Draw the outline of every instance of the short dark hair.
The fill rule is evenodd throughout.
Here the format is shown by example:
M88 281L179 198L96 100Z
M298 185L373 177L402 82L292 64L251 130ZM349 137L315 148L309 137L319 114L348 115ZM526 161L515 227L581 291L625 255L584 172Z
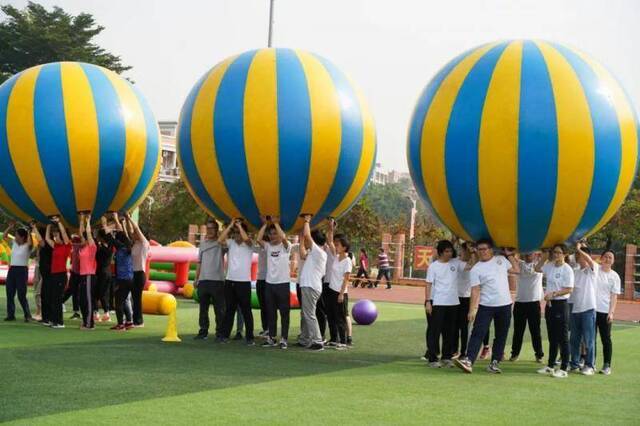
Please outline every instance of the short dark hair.
M567 254L569 250L567 245L563 243L556 243L558 244L554 244L551 249L554 250L557 248L560 248L565 255Z
M445 250L450 249L452 250L453 256L454 257L458 256L457 255L456 251L451 241L447 240L440 240L437 244L436 248L438 256L441 256L444 252Z
M21 237L22 239L27 240L28 240L29 234L26 229L22 228L18 228L16 232L16 235Z
M325 233L318 229L314 229L316 230L311 231L311 237L315 244L319 246L324 246L326 243L327 238L326 237Z
M615 252L611 249L607 248L609 249L606 249L602 252L600 256L602 257L603 256L607 253L611 253L614 257L615 259Z
M494 244L491 238L482 238L476 241L476 247L482 244L486 245L490 248L494 248Z
M334 241L338 240L343 247L344 247L346 252L348 252L350 249L350 244L345 234L337 234L333 237L334 239Z
M592 254L592 250L589 247L585 246L581 248L582 251L590 255Z

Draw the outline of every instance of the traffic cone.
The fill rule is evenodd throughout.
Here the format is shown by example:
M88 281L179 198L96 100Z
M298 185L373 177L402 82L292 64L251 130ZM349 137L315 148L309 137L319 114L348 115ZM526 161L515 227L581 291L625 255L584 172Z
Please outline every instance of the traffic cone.
M165 336L162 340L164 342L181 342L181 340L178 336L177 329L177 323L176 310L174 309L169 315L167 328Z

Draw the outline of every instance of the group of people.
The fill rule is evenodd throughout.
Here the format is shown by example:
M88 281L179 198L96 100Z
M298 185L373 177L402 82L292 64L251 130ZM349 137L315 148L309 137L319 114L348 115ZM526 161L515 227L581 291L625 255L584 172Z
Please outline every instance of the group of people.
M36 321L54 329L64 328L63 305L71 297L73 304L72 319L81 318L80 330L94 330L96 322L111 322L110 310L115 310L117 322L111 329L121 331L144 326L142 307L142 293L146 279L146 261L150 244L137 225L127 213L121 217L116 213L111 214L111 225L106 217L102 217L100 230L92 230L90 213L79 213L79 230L77 234L70 235L58 216L51 217L51 223L45 226L32 222L29 229L20 227L15 230L15 236L11 244L11 259L6 282L7 304L7 316L4 321L15 321L15 299L16 293L26 322ZM27 298L28 264L32 255L36 258L34 280L36 311L32 317ZM9 244L9 235L17 225L12 222L2 236ZM103 309L103 315L99 315L99 309Z
M258 266L256 288L260 309L261 330L256 336L264 338L263 347L277 347L287 350L289 343L290 309L291 257L294 250L298 254L296 291L301 310L301 326L297 344L314 351L321 351L327 346L342 350L352 344L351 320L348 313L348 284L353 265L349 252L349 243L345 235L335 233L335 221L329 220L326 232L319 230L311 231L310 225L311 215L303 215L304 225L299 237L299 243L293 246L280 226L278 217L264 217L262 226L253 240L249 234L247 224L242 219L234 219L220 232L219 223L210 217L206 224L206 233L199 247L199 264L196 274L195 284L199 299L199 331L194 339L203 340L208 338L210 324L209 309L212 304L215 316L215 341L226 344L230 338L236 312L240 312L243 319L246 344L255 346L254 320L251 308L251 267L254 253L258 254ZM327 328L329 332L329 339L324 339ZM278 318L280 322L280 333L278 336Z
M487 370L491 373L501 373L500 364L503 358L512 317L514 324L510 361L518 361L525 329L528 325L536 361L542 364L544 356L540 327L542 314L545 318L549 343L547 365L537 372L563 379L572 371L589 376L595 373L596 334L600 333L603 349L603 364L599 372L608 376L611 372L612 348L611 327L621 286L620 277L612 268L615 259L613 251L605 250L596 263L590 249L582 242L577 243L575 254L570 256L566 244L557 244L547 251L521 254L506 248L502 254L495 254L492 241L484 239L473 243L461 243L459 257L452 241L444 240L437 244L437 258L428 266L424 302L428 325L426 335L427 350L424 358L432 368L457 367L470 374L478 356L491 356ZM490 326L493 321L495 333L492 348L488 347ZM514 302L509 286L516 288ZM469 336L469 324L473 325Z

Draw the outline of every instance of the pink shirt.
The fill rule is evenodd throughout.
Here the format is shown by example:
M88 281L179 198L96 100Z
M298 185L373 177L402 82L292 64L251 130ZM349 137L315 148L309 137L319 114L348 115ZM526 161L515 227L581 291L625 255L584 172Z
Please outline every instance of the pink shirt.
M95 275L97 266L96 259L97 246L94 244L87 244L80 248L78 256L79 260L79 271L80 275Z

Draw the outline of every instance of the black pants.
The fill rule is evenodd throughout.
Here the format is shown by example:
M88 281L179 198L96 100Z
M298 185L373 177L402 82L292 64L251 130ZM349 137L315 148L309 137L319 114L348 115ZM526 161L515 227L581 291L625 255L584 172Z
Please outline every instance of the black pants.
M145 272L141 271L134 271L134 275L133 280L131 291L132 299L133 321L134 325L142 325L144 322L143 318L142 305L142 294L146 280L146 276Z
M28 302L26 295L27 291L28 269L26 266L10 266L7 276L5 286L7 301L7 318L15 318L15 299L16 293L24 315L25 320L31 318L31 315Z
M249 281L245 282L239 282L227 280L224 285L224 296L226 304L226 308L224 324L224 337L229 338L232 330L237 309L241 311L244 322L246 334L245 335L247 340L252 340L254 337L254 327L253 316L251 308L251 284Z
M493 320L495 333L492 350L492 361L501 361L503 356L511 320L511 304L503 306L495 307L480 305L474 323L468 345L468 358L473 364L477 357L484 337L487 333Z
M513 310L514 329L511 352L511 357L517 357L520 353L522 346L525 329L528 323L532 343L536 359L540 359L544 357L541 336L540 324L541 320L540 302L536 301L530 302L515 302Z
M79 276L80 308L82 316L82 323L84 327L90 328L94 328L94 319L93 314L94 310L95 288L95 284L96 280L94 275Z
M68 283L64 291L63 303L66 303L69 298L72 298L72 305L74 313L78 313L80 309L79 302L79 287L80 275L71 271Z
M561 359L561 369L566 371L568 367L570 354L569 337L569 306L566 300L552 300L550 306L548 302L545 311L545 316L547 327L547 331L549 343L549 354L548 367L554 368L559 348L560 349Z
M115 308L118 326L124 324L124 315L125 303L127 298L131 292L131 288L133 283L133 280L116 279L115 290Z
M316 308L316 315L318 322L322 338L324 341L327 327L327 304L326 300L328 296L327 290L329 287L329 283L324 283L323 281L322 291L317 303ZM336 341L336 337L335 334L330 334L330 341Z
M207 336L210 325L209 312L209 306L213 305L215 317L215 333L216 337L225 337L224 330L226 308L225 295L225 285L224 281L215 281L206 280L198 282L197 288L199 300L199 334Z
M467 345L469 336L468 325L468 316L470 300L470 297L459 297L459 303L456 318L456 325L454 333L454 340L452 349L454 353L458 352L461 358L466 356L467 350Z
M262 331L266 331L268 328L268 317L266 303L266 294L265 296L266 288L266 280L257 280L256 285L256 291L259 304L260 308L260 314Z
M596 312L596 334L600 333L601 340L603 348L603 356L604 358L603 363L609 366L611 365L612 357L611 323L607 321L608 314L606 313Z
M374 284L376 288L383 277L386 278L387 286L387 288L391 288L391 272L390 268L382 268L380 269L379 269L377 277L375 282Z
M368 272L365 268L361 267L360 266L357 272L356 279L354 282L354 287L358 286L360 283L362 288L363 287L368 283L370 277ZM364 283L361 278L365 278L365 279Z
M279 310L281 322L281 338L287 340L288 338L290 315L290 283L284 283L276 284L266 283L266 299L268 310L269 336L273 339L275 339L277 335L277 315Z
M346 323L347 311L346 307L348 304L348 294L344 294L344 298L342 303L338 302L339 292L329 288L327 290L327 316L330 329L333 329L338 340L331 340L338 343L346 344L347 340L347 321Z
M64 291L67 279L67 273L63 272L61 273L53 273L49 275L49 280L47 292L49 299L49 306L50 322L53 324L64 325L63 316L63 311L62 307L64 299Z
M41 313L43 322L49 322L51 319L51 315L50 311L51 307L49 283L50 279L50 273L47 271L40 270L41 277L42 281L41 290Z
M100 304L104 312L104 313L108 313L111 307L110 301L111 297L112 277L111 272L102 271L98 271L98 273L96 276L96 282L94 302L94 309L97 313L98 309L98 303Z
M438 356L440 352L440 336L442 336L442 360L451 360L453 353L453 349L456 338L456 324L458 305L448 306L437 305L432 307L431 315L427 316L428 325L427 330L427 355L429 362L434 362L438 360Z

